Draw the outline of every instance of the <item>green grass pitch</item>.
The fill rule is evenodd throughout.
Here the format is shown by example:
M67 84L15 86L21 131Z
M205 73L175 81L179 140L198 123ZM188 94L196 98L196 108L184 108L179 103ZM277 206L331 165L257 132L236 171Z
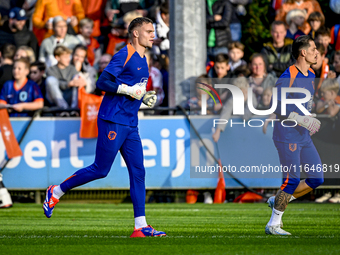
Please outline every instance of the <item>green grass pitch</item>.
M281 254L291 255L296 254L302 255L311 254L340 254L340 204L317 204L291 203L283 217L284 229L292 233L290 237L265 235L264 228L269 219L271 212L266 204L224 204L216 205L196 204L192 205L184 204L146 204L147 223L167 233L167 237L151 238L129 238L134 226L132 204L69 204L61 202L56 206L52 218L48 219L44 216L42 206L34 204L15 204L13 208L0 210L0 254L44 254L48 255L87 254L207 254Z

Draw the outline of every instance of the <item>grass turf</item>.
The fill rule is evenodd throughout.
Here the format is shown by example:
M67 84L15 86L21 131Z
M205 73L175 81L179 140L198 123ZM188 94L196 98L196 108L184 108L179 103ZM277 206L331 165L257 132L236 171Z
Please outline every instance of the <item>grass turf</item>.
M290 255L297 254L301 255L312 254L340 254L340 204L308 204L294 203L290 204L283 217L284 229L292 233L292 236L267 236L264 232L264 228L269 219L271 212L266 204L226 204L214 205L196 204L192 205L182 204L147 204L146 209L148 223L158 229L166 232L168 236L159 238L129 238L134 225L132 205L128 204L67 204L62 202L57 205L52 218L48 219L44 216L42 206L34 204L15 204L13 208L0 210L0 248L1 254L56 254L60 255L71 254L176 254L284 254Z

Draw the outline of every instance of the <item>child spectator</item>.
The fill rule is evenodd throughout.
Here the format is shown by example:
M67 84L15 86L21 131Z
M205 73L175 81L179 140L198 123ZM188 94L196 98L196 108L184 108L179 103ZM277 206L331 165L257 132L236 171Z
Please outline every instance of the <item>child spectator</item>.
M271 105L272 89L272 87L269 87L267 88L263 91L262 96L260 102L258 106L258 110L259 109L263 110L270 109Z
M311 27L311 32L310 30L309 34L313 39L315 39L315 35L316 31L325 25L325 18L323 14L317 11L310 14L307 21Z
M78 102L78 87L85 86L86 82L82 76L78 75L76 68L72 65L70 65L70 60L71 50L64 46L60 45L55 48L54 52L54 56L58 62L57 64L47 69L46 73L47 75L46 84L47 98L50 103L64 109L70 108L77 108Z
M49 67L54 65L57 64L57 60L54 57L53 51L56 46L61 45L62 45L72 50L80 43L79 39L75 36L73 35L67 34L67 24L65 20L60 16L58 16L53 19L53 27L54 35L51 36L43 40L43 41L40 48L39 55L39 61L45 63L46 67Z
M87 49L86 47L82 45L77 45L79 46L76 46L73 52L72 64L73 64L80 75L85 79L86 83L86 88L85 88L87 93L93 93L95 89L95 85L97 77L97 73L95 69L90 64L86 63L85 58L86 60Z
M4 83L9 80L12 80L13 78L12 72L13 68L13 62L16 49L15 45L9 44L4 44L1 48L0 54L1 52L0 61L1 59L0 75L0 93Z
M213 99L203 90L206 90L210 92L212 90L208 87L203 85L202 83L212 86L211 78L210 80L206 74L199 76L196 80L196 86L195 95L194 95L188 100L187 105L190 109L190 114L193 115L197 115L201 114L202 100L202 95L206 95L205 99L206 101L206 108L207 106L206 112L208 115L216 113L214 111L214 103Z
M244 45L241 43L237 41L235 42L233 42L228 45L228 54L230 59L229 64L231 73L232 72L238 67L243 65L247 65L247 63L243 60L242 59L244 55Z
M318 97L320 93L319 94L321 86L321 85L324 79L326 79L330 70L330 68L327 62L326 60L325 62L325 48L322 44L318 43L316 43L316 47L319 53L318 55L317 62L315 65L312 65L313 71L314 69L316 79L315 80L316 87L315 92L315 96ZM335 74L334 73L334 77L331 78L335 78Z
M298 37L302 35L305 35L303 31L301 31L298 27L303 26L301 25L305 22L306 16L306 11L304 10L298 9L294 9L290 11L289 11L286 17L286 22L288 25L289 26L287 30L286 38L290 38L290 39L294 40Z
M21 47L17 48L14 58L14 60L22 58L28 58L30 63L31 64L36 61L35 54L35 53L31 47L25 46L19 46Z
M234 79L233 84L237 87L243 92L244 98L244 115L241 117L245 120L246 120L250 119L253 114L251 112L248 107L247 101L248 99L248 91L249 85L248 80L244 77L239 77L239 78ZM221 119L228 120L233 117L232 113L233 109L233 97L230 97L227 101L223 106L220 116ZM216 129L212 137L215 142L219 142L218 141L220 137L220 133L224 131L226 127L226 124L220 124L216 126ZM257 107L257 102L254 94L252 92L253 105L256 109Z
M321 95L324 97L318 101L316 108L316 112L319 113L324 113L328 114L332 117L333 117L338 114L338 113L340 109L340 105L335 102L335 100L339 91L339 84L336 79L327 79L322 83L321 88Z
M325 27L321 27L315 34L315 43L318 43L323 44L326 50L326 60L328 64L333 57L334 52L333 48L330 44L331 40L330 29Z
M46 78L44 77L46 68L44 63L37 61L33 63L32 63L30 67L30 71L29 78L35 82L39 87L42 93L44 100L44 106L49 106L49 103L46 98Z
M40 90L38 85L34 82L32 80L28 80L27 77L29 73L30 64L28 60L24 58L21 58L14 61L13 74L14 80L7 81L4 85L1 91L0 96L0 103L10 105L16 112L10 112L10 117L20 117L29 116L29 113L20 113L23 111L34 111L39 109L43 107L43 97Z
M116 46L121 43L121 48L125 47L125 46L128 42L129 38L128 37L128 30L127 32L128 27L132 20L139 17L144 17L136 10L127 13L122 17L123 22L118 24L115 24L113 28L111 29L111 33L108 35L109 41L108 45L106 49L106 53L113 55L116 53Z
M93 20L92 20L88 18L85 18L80 21L79 26L79 30L80 34L77 35L78 39L80 40L81 44L87 47L87 59L90 65L92 66L97 65L101 56L101 51L100 46L97 40L91 36L93 29L94 24Z
M209 79L210 78L218 78L213 82L216 83L228 83L228 79L232 78L229 72L230 68L229 61L229 57L227 54L219 53L215 58L215 62L213 68L211 68L208 74ZM222 103L227 99L228 94L228 90L226 89L217 89L218 94L219 93ZM215 109L217 111L221 110L222 105L219 103L217 103Z

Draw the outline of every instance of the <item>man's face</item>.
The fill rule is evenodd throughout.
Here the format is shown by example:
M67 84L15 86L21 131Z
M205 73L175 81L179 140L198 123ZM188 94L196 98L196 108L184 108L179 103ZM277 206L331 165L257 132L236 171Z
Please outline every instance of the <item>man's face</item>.
M331 41L331 37L330 37L327 35L318 35L318 37L314 40L318 43L322 44L325 48L326 49L327 49Z
M318 54L317 59L317 63L312 66L313 69L318 70L322 67L322 64L325 58L325 54L321 55L322 54Z
M144 23L143 25L134 30L134 35L137 36L138 36L138 44L144 47L152 48L153 40L155 36L154 32L154 28L152 24L150 23Z
M28 73L29 75L29 70L23 62L15 62L15 63L13 67L13 75L14 79L18 80L23 78L27 77Z
M77 62L84 63L86 56L86 51L85 51L82 49L77 49L74 54L73 57L73 62Z
M214 66L214 68L218 78L222 78L227 75L228 71L230 68L230 66L225 62L216 62Z
M54 29L54 33L55 37L60 38L65 38L67 31L67 25L66 21L60 20L62 21L60 21L55 25Z
M21 20L11 19L10 17L9 22L9 27L12 32L16 32L21 31L24 27L26 23L26 20Z
M340 57L339 55L335 55L334 57L333 66L335 70L335 71L339 73L340 71Z
M272 27L271 33L274 43L283 43L287 32L285 26L283 25L276 25Z
M89 38L91 35L93 31L93 26L91 24L87 24L85 25L81 28L79 28L80 33L86 38Z
M312 65L318 64L317 63L317 61L319 53L317 49L314 41L309 41L309 46L306 50L306 54L305 57L306 62Z
M244 52L240 49L236 48L234 48L230 50L229 53L230 58L234 63L240 60L244 56Z
M111 57L108 55L104 55L100 58L99 63L99 72L103 72L103 71L110 62L111 61Z
M44 72L45 71L40 71L37 66L32 66L30 69L30 73L29 75L30 79L37 83L38 82L42 79Z

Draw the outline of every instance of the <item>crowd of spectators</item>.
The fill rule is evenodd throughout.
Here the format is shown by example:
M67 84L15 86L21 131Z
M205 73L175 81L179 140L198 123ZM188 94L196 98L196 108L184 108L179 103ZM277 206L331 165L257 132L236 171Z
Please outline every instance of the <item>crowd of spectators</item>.
M168 57L170 45L169 38L169 4L167 0L95 0L30 0L16 1L12 0L5 3L0 2L0 103L10 110L10 116L30 116L30 112L46 106L55 109L55 116L71 116L67 112L74 116L79 116L78 97L78 89L84 87L87 93L102 96L103 92L96 88L96 81L110 61L113 55L129 43L127 29L131 21L137 17L148 17L154 22L155 34L154 47L147 52L147 58L150 71L148 90L155 90L158 96L157 106L168 106Z

